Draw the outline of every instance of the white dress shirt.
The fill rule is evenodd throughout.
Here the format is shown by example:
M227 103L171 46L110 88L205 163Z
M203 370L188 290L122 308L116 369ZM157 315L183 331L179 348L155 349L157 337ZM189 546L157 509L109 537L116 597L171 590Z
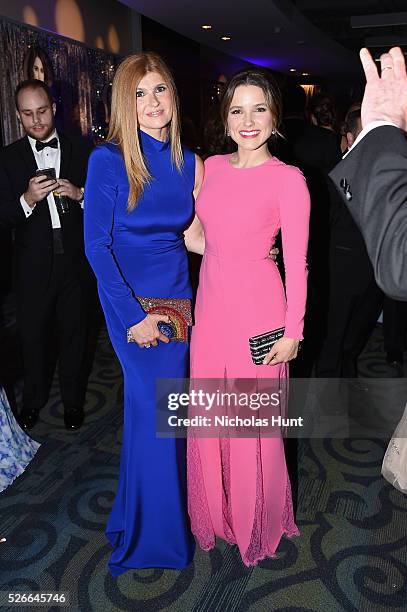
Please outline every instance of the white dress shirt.
M343 156L343 160L347 156L354 147L372 130L379 127L386 125L397 127L399 127L393 123L388 121L381 121L380 120L371 122L366 126L363 129L359 134L353 144L349 149Z
M59 139L56 130L43 142L48 142L54 138L58 138L58 148L47 147L38 152L35 146L37 141L29 136L28 139L33 152L38 169L55 168L56 178L59 179L61 155ZM51 191L47 197L48 205L53 229L61 228L61 224L53 195ZM20 202L22 207L27 218L32 214L36 204L30 207L25 200L24 195L21 195Z

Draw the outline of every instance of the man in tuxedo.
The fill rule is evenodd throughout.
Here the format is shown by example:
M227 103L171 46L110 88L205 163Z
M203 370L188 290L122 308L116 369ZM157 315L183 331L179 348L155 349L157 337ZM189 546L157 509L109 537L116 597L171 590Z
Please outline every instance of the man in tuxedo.
M23 406L19 421L25 429L29 429L37 422L39 411L48 400L51 360L50 341L55 331L58 339L59 357L59 379L64 412L65 427L69 430L80 429L84 418L83 408L84 398L83 366L86 338L86 323L91 283L90 271L84 254L82 202L90 145L82 141L76 141L56 131L54 120L56 108L49 89L43 81L29 80L19 84L15 93L17 114L26 134L23 138L4 148L0 154L0 227L15 228L14 275L17 306L17 320L21 337L24 368ZM55 168L55 179L40 170Z
M299 167L305 176L311 199L311 210L309 228L309 239L307 259L309 267L307 302L304 329L304 344L301 352L291 367L291 375L295 377L311 377L312 368L323 343L326 331L328 303L328 288L329 270L328 266L329 244L329 215L331 195L328 174L341 158L341 152L337 136L330 130L311 124L306 118L306 93L300 85L289 84L283 91L284 121L281 129L286 139L279 139L277 156L285 162Z
M326 336L316 366L318 377L338 378L342 377L351 378L357 377L357 359L364 347L376 323L382 308L383 294L376 282L363 238L355 222L339 194L333 188L331 198L331 207L329 269L329 304ZM361 108L349 112L346 119L346 136L348 147L352 146L362 129L361 122Z
M364 238L378 284L386 294L397 300L407 300L407 143L405 133L407 129L407 77L404 57L400 48L394 48L380 57L381 71L380 78L375 63L366 48L360 54L367 81L361 110L363 130L348 153L330 174L336 186L341 193Z

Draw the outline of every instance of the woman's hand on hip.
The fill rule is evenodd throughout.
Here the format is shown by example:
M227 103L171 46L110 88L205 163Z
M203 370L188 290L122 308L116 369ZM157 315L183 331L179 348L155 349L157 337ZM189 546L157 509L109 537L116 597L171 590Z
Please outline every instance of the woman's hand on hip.
M297 356L298 352L299 344L299 340L290 338L284 336L277 341L276 341L271 350L264 358L263 364L268 365L275 365L279 363L284 363L289 361L293 359Z
M156 314L148 314L141 322L131 327L130 331L136 343L142 348L148 348L151 346L157 346L159 340L165 343L169 343L169 338L160 332L157 326L158 322L164 322L168 323L170 320L168 316Z

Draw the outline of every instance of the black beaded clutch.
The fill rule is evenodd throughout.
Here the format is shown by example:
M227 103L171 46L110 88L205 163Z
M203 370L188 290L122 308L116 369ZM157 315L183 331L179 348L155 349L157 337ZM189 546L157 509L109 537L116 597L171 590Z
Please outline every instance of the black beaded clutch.
M285 327L281 327L271 331L258 335L249 338L249 345L252 358L254 365L262 365L264 358L270 351L275 342L283 336L285 331Z

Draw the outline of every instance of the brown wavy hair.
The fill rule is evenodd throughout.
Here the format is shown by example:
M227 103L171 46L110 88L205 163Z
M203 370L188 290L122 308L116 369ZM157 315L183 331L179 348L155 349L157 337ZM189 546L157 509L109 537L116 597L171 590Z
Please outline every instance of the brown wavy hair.
M180 137L179 108L178 96L172 75L168 67L159 55L149 52L136 54L127 57L119 66L114 77L112 89L112 97L111 116L107 141L114 141L120 148L123 156L130 187L127 207L129 212L134 210L146 184L152 180L142 153L138 135L137 104L136 91L140 82L147 73L156 72L160 74L168 87L172 98L172 117L169 128L169 136L172 162L180 173L184 163Z
M268 141L275 140L278 136L282 136L279 131L282 115L282 105L280 89L271 74L264 70L260 69L244 69L235 74L228 83L222 97L220 111L225 130L227 129L227 120L229 111L236 88L242 85L253 85L261 88L264 93L266 102L272 114L274 122L273 128L275 131Z

